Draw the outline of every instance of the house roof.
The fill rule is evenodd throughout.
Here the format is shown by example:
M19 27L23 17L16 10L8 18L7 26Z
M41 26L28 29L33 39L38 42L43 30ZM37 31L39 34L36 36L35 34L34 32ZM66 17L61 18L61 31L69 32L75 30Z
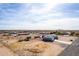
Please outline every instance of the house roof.
M79 56L79 38L77 39L69 46L62 52L58 55L61 56Z

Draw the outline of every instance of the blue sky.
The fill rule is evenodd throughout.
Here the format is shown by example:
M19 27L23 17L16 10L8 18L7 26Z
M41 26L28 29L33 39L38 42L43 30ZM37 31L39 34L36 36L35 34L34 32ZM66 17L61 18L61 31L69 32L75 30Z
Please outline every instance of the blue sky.
M60 3L62 4L55 3L51 4L53 3L0 3L0 29L24 29L29 30L27 29L34 30L46 30L61 29L66 29L75 30L79 30L79 3Z

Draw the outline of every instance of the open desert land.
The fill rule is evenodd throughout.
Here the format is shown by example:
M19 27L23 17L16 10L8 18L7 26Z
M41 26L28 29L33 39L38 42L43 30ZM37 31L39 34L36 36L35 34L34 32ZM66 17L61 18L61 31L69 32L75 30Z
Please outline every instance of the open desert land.
M2 44L0 42L0 56L15 56L16 54L8 48Z
M30 34L29 36L33 36L32 37L29 41L23 41L19 42L19 40L23 38L24 39L26 37L29 35L25 35L20 36L16 37L18 36L15 37L11 36L2 36L4 37L0 36L0 55L4 56L4 55L8 56L6 55L12 55L27 56L55 56L59 55L62 51L70 45L73 44L71 43L77 39L77 37L69 36L58 36L58 40L56 40L53 42L45 42L41 40L43 39L39 38L33 38L35 35L38 35L36 34Z

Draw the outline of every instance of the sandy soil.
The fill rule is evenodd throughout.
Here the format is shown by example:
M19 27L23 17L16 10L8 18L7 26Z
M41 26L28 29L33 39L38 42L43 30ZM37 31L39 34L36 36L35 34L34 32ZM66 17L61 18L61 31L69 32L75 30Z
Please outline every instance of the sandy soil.
M59 40L63 41L72 42L69 40L71 40L75 41L77 38L78 37L68 36L58 36L59 38Z
M7 40L6 37L4 37L0 42L3 43L1 44L0 45L0 55L6 56L4 55L8 56L11 55L9 56L14 55L27 56L55 56L60 54L68 45L56 42L44 42L40 39L39 38L35 39L30 39L30 41L26 41L20 42L16 41L19 39L13 38L11 37L9 40L7 36ZM76 37L64 36L63 36L59 36L59 39L58 40L70 42L71 38L73 41L77 38ZM10 47L9 48L5 47L6 46ZM4 44L6 45L4 46L5 45L1 45ZM13 54L13 52L14 52L14 53ZM15 53L16 53L16 54L15 55Z
M1 44L0 45L0 56L10 56L17 55L15 54L8 48Z
M45 55L50 56L58 55L60 52L64 50L65 49L61 46L52 42L51 43L47 42L40 41L36 40L32 40L27 42L22 42L18 43L10 44L10 48L15 51L18 55L25 55L30 56L28 55L37 56L35 55L41 56L39 55L43 56L47 56ZM38 44L38 48L37 46ZM41 51L42 51L42 52L41 53Z

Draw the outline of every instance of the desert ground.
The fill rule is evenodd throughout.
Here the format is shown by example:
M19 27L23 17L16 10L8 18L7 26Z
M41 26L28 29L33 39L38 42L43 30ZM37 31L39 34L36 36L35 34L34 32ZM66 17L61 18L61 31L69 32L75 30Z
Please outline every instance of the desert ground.
M36 34L30 34L31 37L32 35L32 38L28 41L23 41L19 42L19 40L23 38L23 39L29 35L18 36L19 37L15 36L17 37L11 36L4 36L0 35L0 56L55 56L59 55L62 51L70 45L73 43L71 42L74 42L77 38L78 37L69 36L65 36L61 35L61 37L59 34L58 39L58 40L53 41L55 42L45 42L41 40L43 39L39 38L33 38L33 36L38 35Z

